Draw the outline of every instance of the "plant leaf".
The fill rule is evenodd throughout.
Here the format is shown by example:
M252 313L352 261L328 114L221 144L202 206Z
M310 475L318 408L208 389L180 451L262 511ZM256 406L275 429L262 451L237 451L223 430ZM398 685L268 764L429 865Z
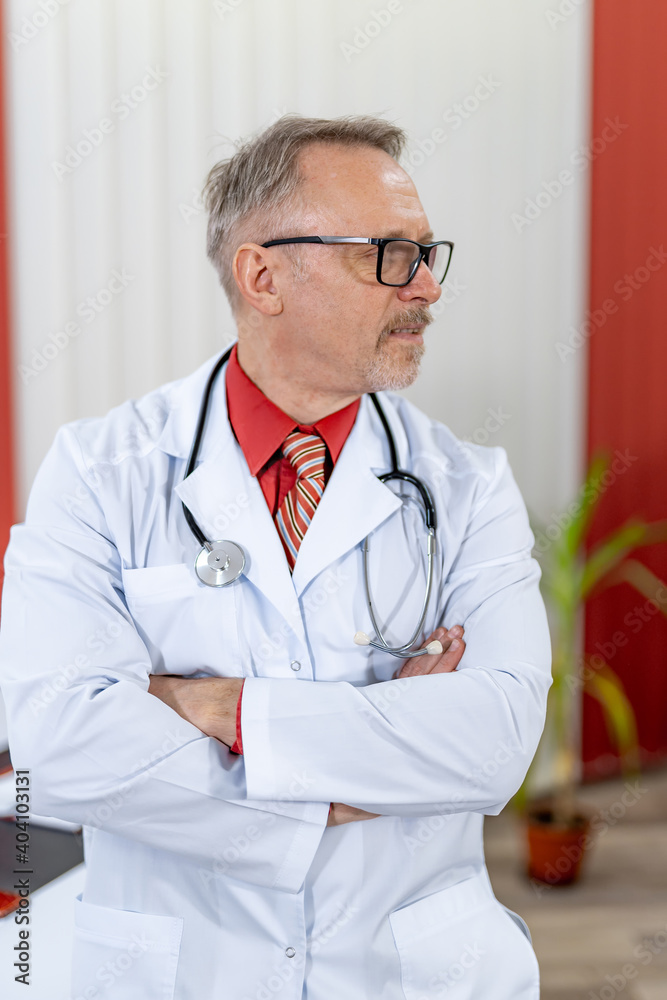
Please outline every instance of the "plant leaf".
M578 550L586 534L599 499L604 491L599 489L599 483L609 464L609 454L605 453L599 453L592 458L585 481L579 495L581 499L578 511L573 516L563 535L563 542L568 553L573 556Z
M648 523L637 519L630 519L604 539L589 555L582 578L581 598L585 600L591 593L593 588L603 583L603 578L618 566L629 553L636 548L645 547L667 541L667 520Z
M657 596L662 589L667 596L667 583L661 579L638 560L627 559L603 577L598 587L599 591L626 581L636 590L650 601L667 617L667 597L661 601Z
M628 553L642 544L646 534L647 525L643 522L632 519L615 530L593 549L586 562L581 581L581 600L586 599L595 585L601 580L603 576L620 563Z
M584 690L599 702L602 708L609 736L614 742L620 755L623 772L637 772L640 768L639 746L634 711L618 676L605 662L602 666L597 666L592 673L584 679Z

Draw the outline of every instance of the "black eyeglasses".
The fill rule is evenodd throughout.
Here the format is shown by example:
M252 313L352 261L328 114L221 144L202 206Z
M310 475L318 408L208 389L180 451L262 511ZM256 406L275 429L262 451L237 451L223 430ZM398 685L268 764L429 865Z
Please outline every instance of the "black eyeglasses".
M424 244L402 238L372 238L325 236L309 236L272 240L261 245L266 248L277 245L310 243L319 244L370 244L378 247L376 271L376 278L379 283L395 287L401 287L409 284L417 272L419 265L423 261L432 273L435 280L440 284L444 282L451 260L454 243L447 241L441 241Z

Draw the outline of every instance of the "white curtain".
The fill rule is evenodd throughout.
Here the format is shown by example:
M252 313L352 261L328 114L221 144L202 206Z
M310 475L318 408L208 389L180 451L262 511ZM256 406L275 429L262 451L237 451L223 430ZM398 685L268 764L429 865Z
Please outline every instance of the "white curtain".
M437 236L456 242L448 284L427 337L428 362L408 396L463 437L505 448L530 508L547 517L574 493L581 468L583 350L561 361L555 348L584 317L588 172L572 164L589 131L589 5L569 5L570 14L554 18L555 0L180 0L8 0L6 7L10 135L10 194L20 511L38 465L62 422L103 413L124 400L191 371L233 336L233 321L204 249L205 217L198 195L209 166L231 151L230 141L263 127L287 110L320 117L377 112L405 126L412 138L407 162ZM569 168L571 182L557 180Z

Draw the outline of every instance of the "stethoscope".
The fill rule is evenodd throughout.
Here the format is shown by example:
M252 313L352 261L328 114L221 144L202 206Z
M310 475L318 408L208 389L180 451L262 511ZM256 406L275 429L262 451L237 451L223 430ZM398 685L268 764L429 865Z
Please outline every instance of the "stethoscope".
M356 632L353 638L356 645L369 645L399 657L409 657L442 652L442 646L437 640L418 650L409 650L421 632L425 620L432 587L436 546L436 510L430 491L419 478L398 467L397 452L393 434L381 405L374 393L369 393L386 435L391 457L391 470L377 477L383 484L396 479L409 484L417 490L423 506L423 516L427 534L427 583L418 622L409 640L400 646L392 647L388 644L378 623L372 602L369 565L370 542L368 535L363 542L363 566L368 609L378 639L371 639L366 632ZM229 586L239 579L246 565L246 556L241 546L230 540L208 541L188 507L183 503L184 516L193 534L202 547L195 560L195 571L202 583L212 587ZM185 473L185 480L194 471L203 435L212 389L218 374L230 356L233 344L218 360L211 372L203 395L193 442Z

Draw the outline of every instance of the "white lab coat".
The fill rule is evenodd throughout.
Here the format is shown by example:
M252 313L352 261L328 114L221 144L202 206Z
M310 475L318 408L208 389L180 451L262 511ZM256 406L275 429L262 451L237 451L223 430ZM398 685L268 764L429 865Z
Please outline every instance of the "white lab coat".
M32 768L32 809L84 825L88 882L77 902L72 998L220 1000L426 1000L538 1000L539 973L527 926L493 896L483 856L483 816L498 814L521 784L542 733L550 674L549 636L526 512L503 449L466 444L396 394L381 393L403 467L422 477L433 490L439 519L434 591L423 636L439 625L464 624L467 649L456 673L392 681L399 659L351 641L356 630L372 631L363 589L361 542L370 532L374 599L390 640L400 644L412 632L423 599L425 534L418 510L375 477L389 468L389 449L372 405L366 396L290 574L270 512L230 429L223 374L217 380L198 466L182 480L212 359L189 376L112 410L105 418L79 420L61 428L35 480L24 524L14 526L7 555L0 649L1 681L8 712L10 747L15 768ZM242 705L243 756L235 756L147 692L148 674L158 672L246 677ZM231 587L214 589L200 584L192 566L199 547L186 523L180 500L185 501L209 538L233 538L248 553L245 575ZM330 800L382 814L377 819L326 828Z

